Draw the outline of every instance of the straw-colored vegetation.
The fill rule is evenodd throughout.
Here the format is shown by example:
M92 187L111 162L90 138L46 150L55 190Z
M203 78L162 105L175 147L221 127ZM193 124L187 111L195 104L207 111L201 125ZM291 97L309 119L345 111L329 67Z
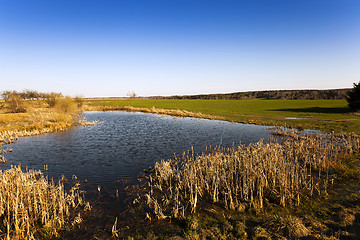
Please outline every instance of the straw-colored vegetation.
M79 207L85 204L79 190L79 184L75 184L69 191L65 191L63 183L61 181L57 184L49 180L39 171L22 171L19 166L4 171L0 171L0 239L28 239L57 237L58 231L67 227L80 222L81 218L79 214L73 219L70 219L70 215L79 209ZM10 148L4 149L1 145L14 143L21 137L30 136L64 130L76 123L79 115L81 112L79 99L75 100L69 97L64 97L60 94L56 93L38 93L34 91L13 92L7 91L1 93L3 99L0 103L0 162L6 162L5 154L13 150ZM90 124L83 120L79 124ZM87 203L85 208L89 209L89 204Z
M192 112L184 110L167 109L155 108L156 107L148 108L144 108L128 106L118 107L99 106L97 107L87 107L86 110L90 110L95 111L93 110L102 111L120 111L137 112L150 113L164 115L169 115L179 117L191 117L198 118L211 119L224 120L224 118L220 116L214 116L209 114L205 114L198 112Z
M72 125L76 120L76 118L81 110L75 102L74 100L69 97L58 97L55 102L44 100L22 100L21 106L22 112L16 112L12 111L12 103L6 101L2 107L0 107L0 134L6 132L6 136L10 134L9 132L14 132L21 136L35 135L39 134L38 131L49 132L57 131L65 129ZM0 139L4 139L1 135Z
M353 168L345 161L360 149L360 137L355 134L338 134L341 132L360 132L359 114L349 112L344 100L313 101L301 101L251 100L247 101L205 100L165 100L131 99L127 100L93 101L82 109L93 110L119 110L171 115L176 116L215 119L271 125L287 125L295 127L328 130L334 130L337 134L301 134L296 131L278 129L273 133L283 136L282 141L265 144L261 141L247 146L240 146L228 149L217 147L199 155L188 152L169 160L157 163L146 180L147 188L140 187L142 194L133 201L133 207L141 212L141 222L144 218L152 220L148 225L158 222L153 220L170 219L183 223L184 227L177 230L186 239L210 238L214 239L237 238L269 239L274 236L285 236L291 239L308 237L310 233L325 233L329 236L334 235L328 230L330 225L314 218L309 219L289 212L294 207L303 211L305 203L312 207L317 204L312 199L320 200L324 196L334 197L330 194L340 175L353 177L360 172ZM44 177L40 172L32 171L22 172L19 166L0 173L0 238L13 239L51 238L56 236L69 226L80 223L83 219L79 212L84 209L84 203L77 185L65 192L62 182L56 184ZM23 95L8 95L4 102L0 102L0 145L16 142L19 137L34 135L66 129L76 122L85 126L95 124L78 119L83 103L80 97L74 99L53 93L34 96L24 91ZM342 229L347 229L356 225L358 212L346 209L338 212ZM127 229L119 219L115 217L108 231L115 238L125 237ZM249 219L259 218L263 217L262 224L249 225ZM220 219L219 227L213 228L203 224L213 224L213 218ZM8 148L0 151L0 161L5 161L4 153L12 151ZM246 225L244 219L235 219L237 214L248 214ZM170 232L176 226L163 221ZM347 198L359 200L360 196L351 194ZM268 212L270 216L264 217L259 212ZM147 237L155 237L149 231ZM282 231L282 235L273 235ZM88 202L85 208L90 209ZM270 212L276 208L275 214Z
M303 135L293 131L280 143L266 143L260 142L246 146L229 149L217 148L197 156L188 153L174 159L156 163L153 172L149 177L149 192L145 195L144 199L152 211L151 215L147 215L149 219L180 218L185 218L188 213L194 213L203 200L221 204L228 209L242 211L249 209L262 209L265 201L283 206L300 204L303 195L318 195L327 193L329 183L334 179L329 179L329 171L333 169L340 169L345 167L341 160L346 156L352 154L360 149L360 139L357 135L311 134Z
M25 137L65 130L66 129L77 123L84 125L89 124L82 119L79 123L78 118L81 111L82 102L81 98L77 98L73 99L69 97L64 97L59 93L40 93L28 90L23 92L9 91L5 91L1 93L3 100L0 104L0 144L10 144L17 141L19 137ZM5 151L0 151L0 162L5 162Z
M88 203L85 203L79 189L79 184L75 184L69 191L65 191L63 183L60 181L56 184L52 181L48 180L40 171L27 171L23 172L19 166L5 171L0 171L0 237L3 239L33 239L37 236L44 238L56 237L58 235L57 231L61 230L66 225L73 223L73 220L69 218L71 212L74 209L80 210L80 206L89 208ZM78 220L75 217L74 221Z

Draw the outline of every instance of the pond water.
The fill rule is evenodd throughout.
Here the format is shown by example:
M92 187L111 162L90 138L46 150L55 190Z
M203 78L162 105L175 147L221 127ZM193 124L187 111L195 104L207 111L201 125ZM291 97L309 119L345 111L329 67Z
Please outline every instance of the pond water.
M88 121L98 120L102 121L94 126L86 127L74 127L66 131L33 137L22 138L16 143L9 146L3 146L3 148L12 148L13 152L6 154L7 162L0 167L6 169L13 165L21 164L22 168L37 169L44 170L44 164L48 166L47 175L56 179L62 175L70 179L74 173L81 180L87 179L89 184L108 186L126 178L133 179L146 168L154 165L158 161L171 158L176 154L180 154L193 148L195 153L200 153L206 151L206 147L221 145L225 147L230 147L241 143L246 145L261 139L268 141L274 138L266 127L246 124L232 123L223 121L189 118L181 118L151 114L122 112L85 112L85 116Z

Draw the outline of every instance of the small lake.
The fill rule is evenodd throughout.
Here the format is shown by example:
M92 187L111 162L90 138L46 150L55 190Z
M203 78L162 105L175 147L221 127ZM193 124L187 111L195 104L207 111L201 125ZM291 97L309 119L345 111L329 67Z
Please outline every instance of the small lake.
M207 147L221 145L225 147L237 146L241 143L246 145L262 139L266 142L274 138L267 127L254 125L234 123L223 121L189 118L182 118L150 114L113 111L114 112L86 112L84 115L88 121L98 120L102 121L94 126L86 127L78 126L62 132L32 137L22 138L15 144L2 146L5 148L12 148L13 152L6 154L7 162L1 165L1 169L8 169L12 165L17 165L21 164L22 168L37 169L44 170L44 164L48 166L47 175L56 179L62 175L70 179L74 173L80 181L87 179L89 184L94 184L104 186L110 186L124 179L135 179L144 169L154 165L158 161L171 158L176 154L180 154L193 148L195 153L205 152Z

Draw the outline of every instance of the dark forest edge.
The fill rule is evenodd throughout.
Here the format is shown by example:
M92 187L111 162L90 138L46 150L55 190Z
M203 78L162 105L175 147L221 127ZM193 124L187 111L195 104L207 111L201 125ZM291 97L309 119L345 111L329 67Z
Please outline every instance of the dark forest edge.
M224 100L238 100L261 99L265 99L270 100L274 99L293 100L318 100L341 99L345 99L348 92L352 89L348 88L342 89L316 90L276 90L254 91L239 92L220 94L210 94L188 95L184 95L182 96L178 95L166 97L157 96L149 98L158 99L193 99Z

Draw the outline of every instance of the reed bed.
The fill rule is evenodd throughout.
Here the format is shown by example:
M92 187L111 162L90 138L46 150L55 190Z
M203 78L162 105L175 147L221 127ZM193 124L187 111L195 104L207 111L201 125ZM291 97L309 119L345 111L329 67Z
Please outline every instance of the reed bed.
M149 191L145 194L144 199L151 210L153 214L147 214L147 218L152 219L154 217L159 219L184 217L189 212L194 213L202 201L222 204L225 208L240 211L247 209L253 209L258 210L263 208L265 201L283 206L300 204L303 193L312 195L326 193L329 182L329 170L341 161L344 156L359 150L360 146L360 139L357 135L311 134L304 134L294 131L290 133L285 133L286 137L280 142L266 143L262 141L246 146L242 145L228 149L220 147L214 148L210 152L195 156L193 153L189 152L170 160L163 161L156 163L152 173L148 177Z
M43 229L51 236L57 236L57 231L70 221L69 217L72 209L79 209L79 206L85 205L85 208L88 208L88 203L85 203L81 194L78 183L73 186L69 191L65 191L62 181L56 184L44 177L41 171L33 171L31 170L23 172L19 166L4 171L0 171L0 239L34 239L34 235L39 229Z

